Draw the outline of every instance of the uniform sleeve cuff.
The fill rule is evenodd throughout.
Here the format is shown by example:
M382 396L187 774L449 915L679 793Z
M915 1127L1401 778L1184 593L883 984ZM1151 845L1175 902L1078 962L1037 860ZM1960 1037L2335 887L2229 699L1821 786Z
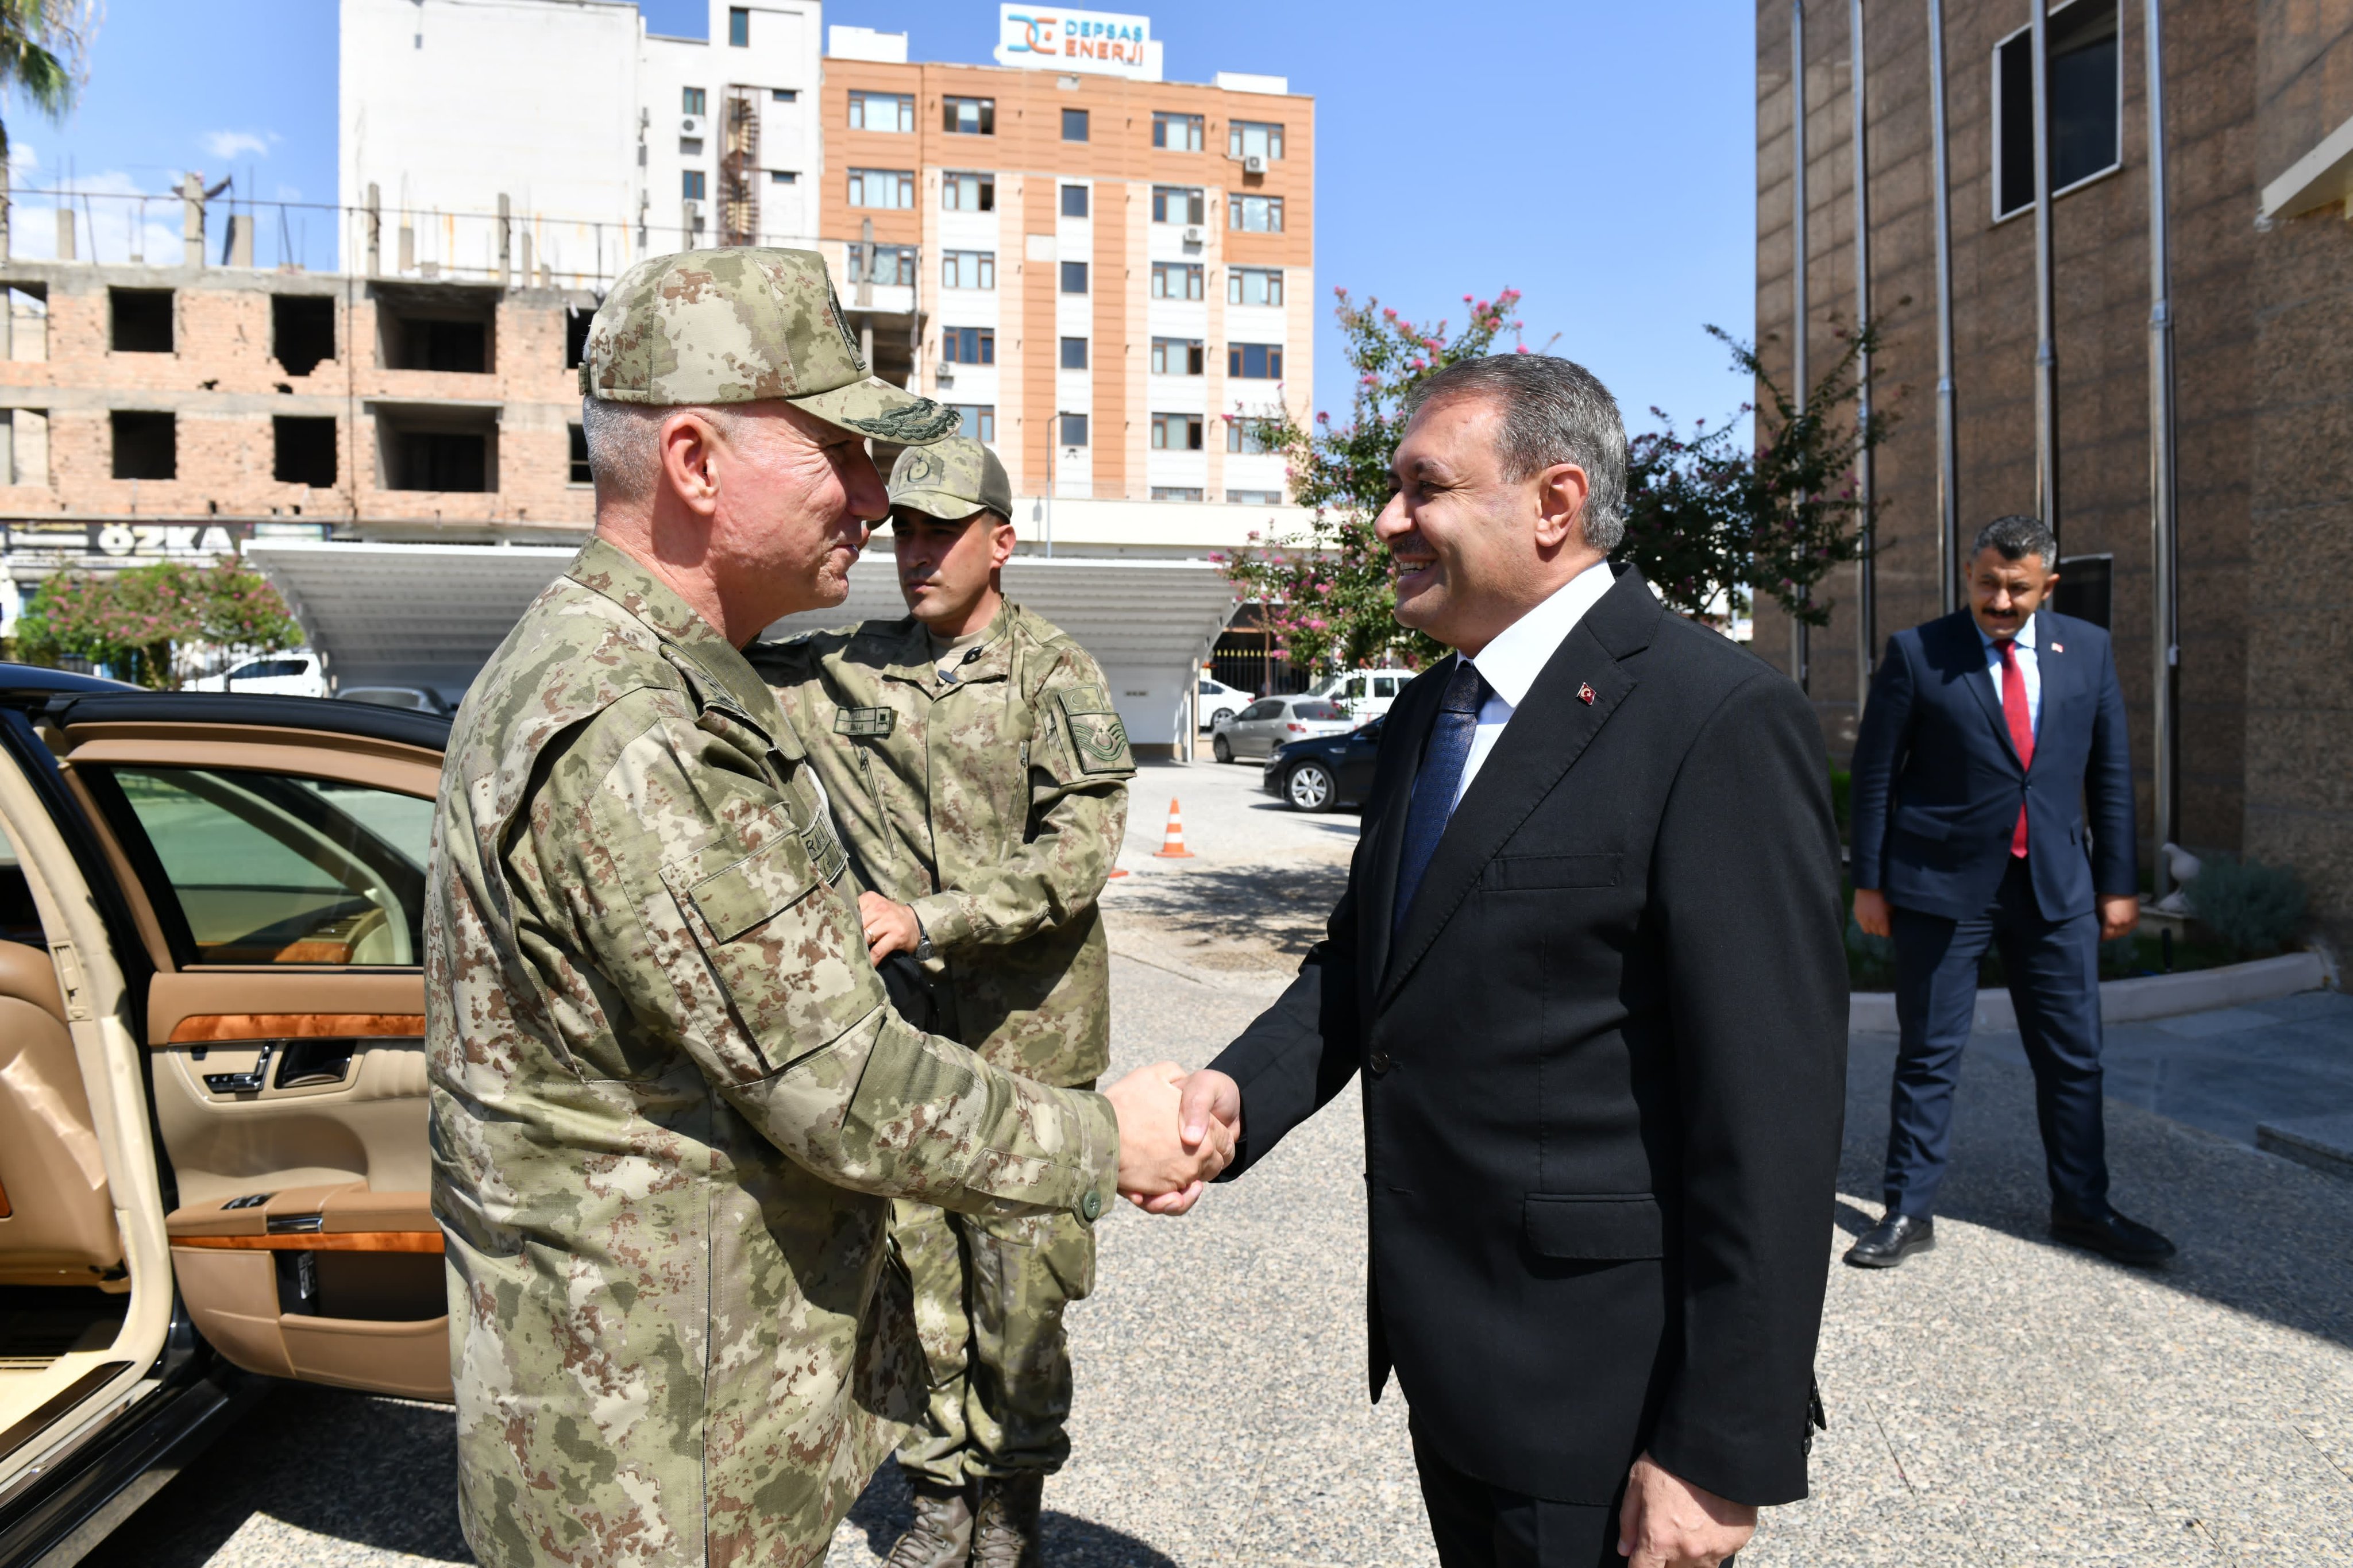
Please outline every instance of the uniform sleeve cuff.
M1092 1183L1078 1194L1071 1207L1082 1219L1092 1225L1118 1201L1117 1181L1120 1142L1116 1115L1107 1097L1092 1090L1066 1090L1080 1105L1084 1154L1092 1163Z
M974 935L974 923L964 910L962 898L953 893L939 893L915 900L909 905L935 952L967 943Z

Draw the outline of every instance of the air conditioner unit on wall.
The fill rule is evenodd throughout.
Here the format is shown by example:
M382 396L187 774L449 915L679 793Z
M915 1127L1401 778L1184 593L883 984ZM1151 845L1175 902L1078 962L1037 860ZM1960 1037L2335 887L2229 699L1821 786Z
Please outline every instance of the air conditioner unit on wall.
M1183 242L1187 245L1197 246L1202 244L1204 239L1204 230L1198 226L1187 226L1183 232Z
M707 130L707 116L695 114L682 115L680 132L683 136L692 138L704 137Z
M1246 174L1265 174L1267 161L1263 154L1250 154L1243 159L1243 164Z

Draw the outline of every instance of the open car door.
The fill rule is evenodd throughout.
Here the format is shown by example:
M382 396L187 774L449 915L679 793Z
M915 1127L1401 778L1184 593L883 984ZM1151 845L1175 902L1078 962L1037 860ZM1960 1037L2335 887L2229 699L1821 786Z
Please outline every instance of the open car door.
M154 1118L174 1187L165 1222L172 1268L189 1319L222 1356L251 1372L415 1397L449 1398L441 1237L428 1209L422 952L427 847L447 721L378 707L269 696L121 693L82 696L49 710L48 742L100 839L152 967L143 1010Z

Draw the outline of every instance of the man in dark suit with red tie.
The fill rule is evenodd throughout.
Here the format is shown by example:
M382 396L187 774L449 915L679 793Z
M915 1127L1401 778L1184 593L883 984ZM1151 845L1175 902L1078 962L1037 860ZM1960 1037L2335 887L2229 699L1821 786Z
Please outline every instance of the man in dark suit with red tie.
M2056 577L2054 536L2039 518L2009 515L1980 531L1968 571L1969 608L1894 636L1873 687L1853 752L1852 866L1857 924L1895 942L1900 1050L1894 1076L1883 1219L1845 1254L1852 1266L1885 1268L1934 1244L1934 1203L1946 1169L1957 1066L1973 1025L1979 962L1989 945L2000 953L2035 1083L2056 1238L2133 1265L2158 1264L2175 1251L2165 1237L2118 1214L2109 1201L2103 1120L2098 943L2130 933L2137 921L2135 807L2124 701L2106 631L2042 606Z
M1811 1365L1823 1300L1843 1102L1847 987L1826 759L1817 720L1795 684L1718 633L1668 612L1638 573L1607 559L1622 536L1627 445L1615 401L1583 368L1553 357L1518 353L1457 363L1425 382L1392 464L1398 489L1376 525L1395 563L1398 618L1455 649L1410 686L1389 714L1346 890L1294 984L1240 1039L1185 1085L1187 1136L1239 1124L1234 1171L1245 1171L1352 1080L1361 1084L1368 1216L1368 1374L1377 1399L1393 1373L1404 1394L1439 1561L1451 1568L1713 1568L1746 1542L1758 1508L1804 1496Z

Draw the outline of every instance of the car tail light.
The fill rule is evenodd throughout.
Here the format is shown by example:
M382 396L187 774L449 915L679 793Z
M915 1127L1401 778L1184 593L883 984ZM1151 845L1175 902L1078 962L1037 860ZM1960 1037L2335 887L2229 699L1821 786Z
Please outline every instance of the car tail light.
M1307 728L1304 724L1294 721L1285 723L1286 731L1303 734L1307 732Z

